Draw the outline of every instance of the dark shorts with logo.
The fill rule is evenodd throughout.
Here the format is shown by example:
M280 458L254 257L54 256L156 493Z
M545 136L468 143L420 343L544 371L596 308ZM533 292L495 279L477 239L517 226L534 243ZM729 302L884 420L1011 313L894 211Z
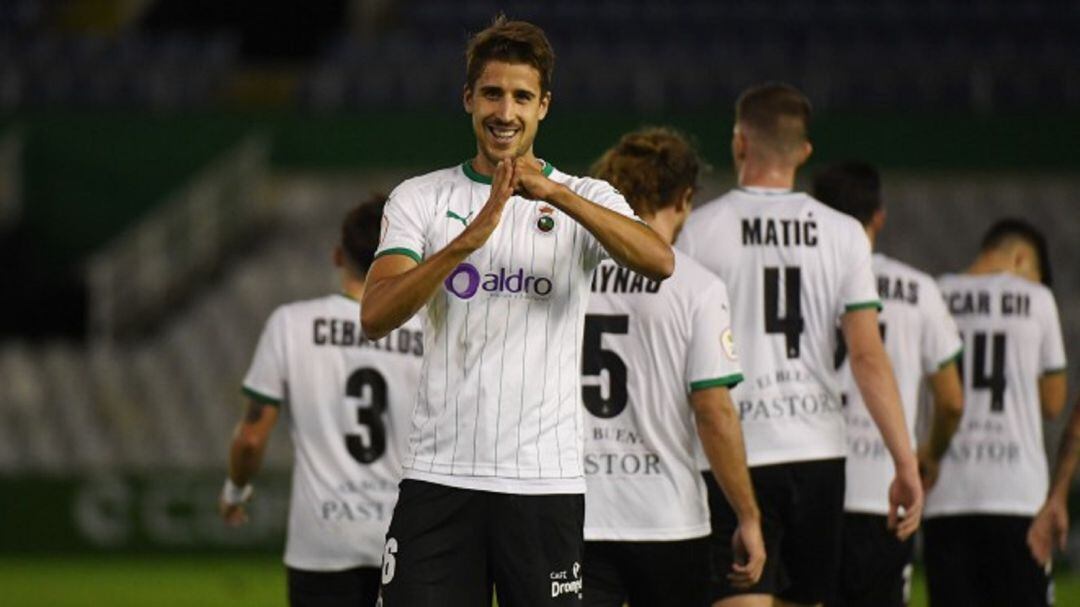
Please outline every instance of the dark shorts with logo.
M840 577L835 598L827 602L828 607L905 607L910 599L914 537L902 542L887 527L887 516L847 512L844 517L843 542Z
M579 494L533 495L506 494L464 489L409 479L402 481L385 548L381 591L384 607L474 607L491 604L493 589L500 607L575 606L582 605L582 579L584 496Z
M626 603L633 606L676 607L702 607L708 604L709 572L709 537L688 540L638 542L618 541L586 541L585 546L584 575L585 581L585 607L621 607Z
M340 571L327 572L302 570L289 567L287 571L288 596L290 607L375 607L379 591L380 569L376 567L361 567Z
M1026 542L1026 534L1032 521L1032 517L1001 515L954 515L930 518L923 521L924 549L928 587L931 606L976 605L983 607L1044 607L1053 604L1051 579L1046 568L1039 566L1032 556Z
M770 594L790 602L809 604L820 603L832 596L838 573L841 547L845 485L845 459L838 458L751 467L750 474L761 512L763 536L768 557L759 583L747 589L736 589L726 580L734 558L731 539L738 525L737 518L711 473L705 473L712 521L712 550L710 592L713 601L741 594Z

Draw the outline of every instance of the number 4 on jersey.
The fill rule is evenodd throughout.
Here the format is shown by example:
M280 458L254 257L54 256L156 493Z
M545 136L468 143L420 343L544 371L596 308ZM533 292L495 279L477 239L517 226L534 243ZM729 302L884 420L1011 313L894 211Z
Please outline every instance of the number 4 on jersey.
M801 272L798 266L784 267L784 301L785 317L779 318L780 281L780 267L765 267L764 275L765 330L767 334L783 334L785 339L785 351L788 359L800 358L800 338L804 328L804 320L801 313Z
M1005 374L1006 338L1005 333L993 333L991 345L991 369L988 375L986 368L988 334L980 331L973 334L973 360L974 372L971 385L973 389L991 389L991 403L990 410L995 413L1001 413L1004 409L1004 395L1007 384ZM962 356L958 366L962 377L965 373Z

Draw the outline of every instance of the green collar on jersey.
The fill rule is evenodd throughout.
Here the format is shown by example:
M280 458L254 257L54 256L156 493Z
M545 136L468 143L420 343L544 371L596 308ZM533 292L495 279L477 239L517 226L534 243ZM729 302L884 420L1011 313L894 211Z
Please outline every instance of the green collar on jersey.
M492 177L480 174L471 166L471 159L462 162L462 168L466 176L471 180L483 184L492 185ZM541 172L546 177L550 177L554 169L553 165L545 161L541 160L543 166Z

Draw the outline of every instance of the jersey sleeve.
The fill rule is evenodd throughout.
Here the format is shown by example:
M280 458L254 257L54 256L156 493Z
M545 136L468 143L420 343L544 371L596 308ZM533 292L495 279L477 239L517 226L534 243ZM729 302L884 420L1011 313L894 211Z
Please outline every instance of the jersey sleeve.
M1037 321L1041 324L1042 334L1042 340L1040 346L1040 372L1045 374L1065 371L1067 362L1058 309L1053 295L1047 290L1044 298L1043 310L1037 314Z
M640 222L641 220L635 213L621 193L606 181L595 179L582 179L574 190L581 197L591 202L624 216ZM605 259L611 256L591 232L581 227L585 240L585 256L590 268L593 268Z
M279 307L268 320L259 339L251 364L243 381L243 393L257 401L273 404L279 404L285 400L287 379L286 374L285 335L285 310Z
M425 240L426 208L431 205L425 205L422 190L406 182L397 187L390 195L384 208L381 229L380 242L375 257L393 254L401 254L410 257L419 263L425 256Z
M921 292L919 300L922 304L923 318L920 346L920 355L924 373L934 373L949 363L955 361L962 354L963 344L955 321L947 309L942 293L934 281L930 280L919 281Z
M732 332L730 305L725 284L718 278L714 278L706 288L694 292L690 330L690 343L686 368L689 392L720 386L732 388L743 380L742 370L738 359L734 337Z
M868 237L856 221L852 219L849 223L845 239L848 244L838 262L838 270L841 276L839 301L841 306L839 314L869 308L873 308L881 311L882 307L877 290L875 277L873 272L871 251Z

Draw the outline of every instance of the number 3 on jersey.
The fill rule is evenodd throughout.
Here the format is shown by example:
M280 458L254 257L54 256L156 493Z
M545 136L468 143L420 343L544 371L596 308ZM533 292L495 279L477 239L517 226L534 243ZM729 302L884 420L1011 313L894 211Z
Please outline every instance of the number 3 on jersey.
M353 405L350 399L358 399L362 402L356 409L356 420L366 431L366 440L363 434L345 433L346 448L356 461L363 464L371 464L380 458L386 451L386 429L382 419L387 407L387 382L379 372L370 368L363 368L355 371L348 377L346 384L346 407L351 409Z
M764 306L765 330L767 334L784 334L787 359L800 358L800 340L804 327L804 320L801 313L801 272L799 266L783 267L784 305L785 314L782 319L779 315L780 286L780 267L764 267Z
M602 418L611 418L620 414L627 406L627 368L625 363L615 352L603 349L601 342L603 333L622 334L628 333L628 315L585 315L584 348L582 359L582 375L587 376L598 376L606 369L608 376L608 396L604 399L600 385L582 385L582 395L585 407L592 415Z

